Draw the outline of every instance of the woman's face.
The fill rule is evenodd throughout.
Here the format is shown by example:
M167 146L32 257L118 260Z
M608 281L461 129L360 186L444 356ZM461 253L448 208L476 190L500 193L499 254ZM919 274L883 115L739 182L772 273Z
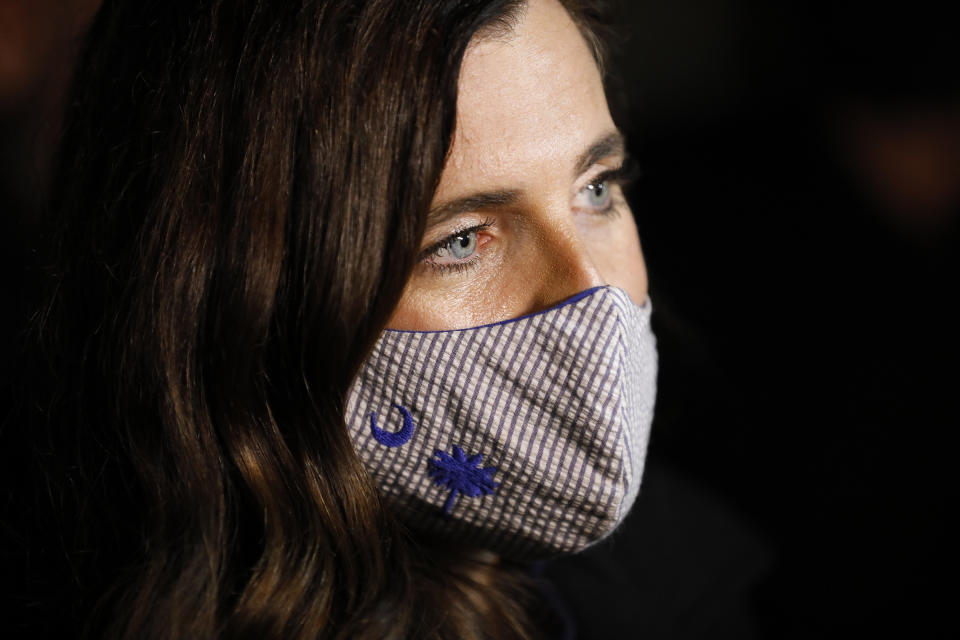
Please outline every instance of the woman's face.
M638 305L647 297L647 276L636 227L617 180L625 158L622 140L609 113L599 71L584 39L557 0L531 0L521 21L511 34L474 41L467 50L461 71L454 142L433 201L418 262L388 327L399 329L430 330L463 328L504 320L549 307L584 289L606 283L626 290Z

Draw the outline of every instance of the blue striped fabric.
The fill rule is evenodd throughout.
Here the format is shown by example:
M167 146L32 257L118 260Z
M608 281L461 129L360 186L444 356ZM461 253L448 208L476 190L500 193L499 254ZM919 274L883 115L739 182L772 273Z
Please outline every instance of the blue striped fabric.
M358 454L386 497L410 527L460 543L491 549L513 559L530 559L579 550L609 534L626 514L639 489L654 402L657 358L650 322L651 305L636 306L625 292L609 286L588 291L552 309L506 322L464 330L420 332L386 330L351 388L346 417ZM455 495L449 516L442 509L453 489L438 483L430 468L441 451L461 473L467 489ZM401 446L384 446L372 433L370 415L375 412L380 430L400 431L404 416L398 406L410 411L416 425L411 439ZM468 494L482 468L492 467L496 487L487 493ZM454 461L457 447L466 456Z

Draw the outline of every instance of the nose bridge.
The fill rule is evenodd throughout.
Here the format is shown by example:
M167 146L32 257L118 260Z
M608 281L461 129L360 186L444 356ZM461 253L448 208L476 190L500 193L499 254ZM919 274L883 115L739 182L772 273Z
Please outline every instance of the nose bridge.
M605 281L572 219L567 215L552 219L556 222L543 229L539 249L544 267L543 275L539 283L538 297L542 305L549 306L587 289L605 284Z

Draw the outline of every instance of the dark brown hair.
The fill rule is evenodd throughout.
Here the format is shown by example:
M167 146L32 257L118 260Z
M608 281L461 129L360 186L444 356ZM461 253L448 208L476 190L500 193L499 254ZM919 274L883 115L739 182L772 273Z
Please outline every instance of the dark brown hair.
M49 530L46 555L67 580L61 624L82 624L90 638L453 638L530 636L522 576L485 554L425 547L391 517L353 451L342 417L348 386L396 304L416 257L426 215L453 133L459 65L465 49L478 30L508 28L524 9L516 0L281 0L145 0L137 2L105 1L95 21L75 80L55 181L52 294L34 329L45 356L36 395L45 426L34 450L44 481L38 490L52 516L34 527ZM574 14L582 27L590 17L581 10Z

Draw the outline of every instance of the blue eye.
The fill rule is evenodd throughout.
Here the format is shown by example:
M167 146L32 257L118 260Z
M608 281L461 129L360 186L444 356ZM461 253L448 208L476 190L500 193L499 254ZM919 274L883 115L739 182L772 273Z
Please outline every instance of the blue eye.
M457 231L422 251L420 261L440 271L459 271L466 268L475 266L481 258L480 246L486 242L481 241L480 232L491 226L492 220L487 222Z
M477 233L475 229L469 231L460 233L450 239L447 248L451 256L457 259L465 259L470 257L475 252L477 245Z
M611 186L607 180L587 184L586 188L588 204L595 209L605 209L609 204L611 196Z

